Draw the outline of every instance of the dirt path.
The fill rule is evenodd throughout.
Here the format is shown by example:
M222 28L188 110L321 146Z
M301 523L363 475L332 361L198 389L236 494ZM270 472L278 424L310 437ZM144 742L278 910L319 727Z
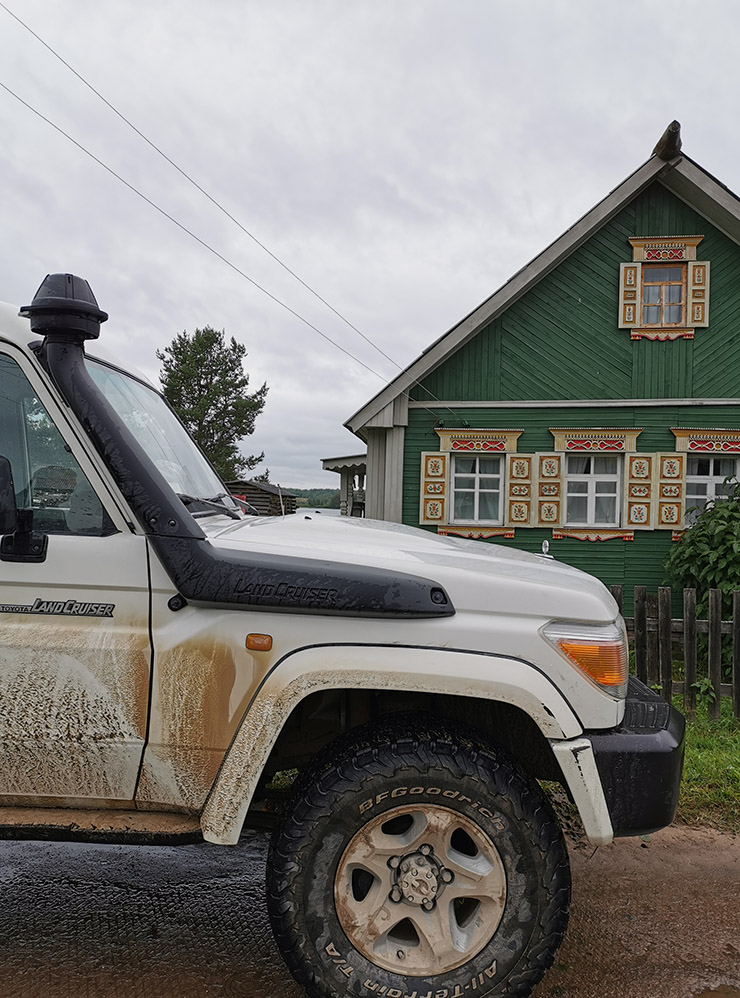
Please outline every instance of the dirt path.
M647 844L638 839L622 839L594 853L581 845L572 849L573 903L569 929L554 966L535 992L535 998L705 998L740 998L740 838L709 830L674 827L653 835Z
M267 837L250 831L233 850L204 845L152 848L33 842L0 842L0 997L5 998L133 998L149 994L162 998L299 998L302 993L286 972L271 937L263 901ZM646 846L638 840L623 840L598 851L574 846L572 853L574 892L570 928L555 965L535 993L541 998L740 998L740 839L709 831L675 829L656 834Z

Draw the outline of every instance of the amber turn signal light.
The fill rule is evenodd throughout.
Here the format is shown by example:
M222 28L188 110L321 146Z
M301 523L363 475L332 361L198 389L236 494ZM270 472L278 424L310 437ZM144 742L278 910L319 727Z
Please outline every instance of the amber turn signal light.
M267 634L251 633L246 636L246 649L252 651L270 651L272 648L272 636Z
M544 634L569 661L574 664L603 690L613 696L622 697L626 694L628 678L628 661L626 635L621 621L606 625L554 623L544 628Z

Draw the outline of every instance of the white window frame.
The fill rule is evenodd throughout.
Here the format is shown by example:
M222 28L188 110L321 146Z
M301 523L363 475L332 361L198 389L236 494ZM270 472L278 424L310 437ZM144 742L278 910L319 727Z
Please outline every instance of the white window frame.
M450 473L450 523L463 524L477 524L502 525L504 521L504 507L506 498L505 489L505 472L506 464L504 456L497 454L488 454L466 453L466 454L452 454ZM479 519L480 478L498 477L499 481L498 493L499 501L499 516L495 519ZM474 479L474 518L455 518L455 499L458 492L471 493L469 489L456 490L456 477ZM498 461L499 470L497 474L480 473L479 459ZM476 460L476 471L472 473L457 473L457 462L458 458L464 460ZM484 493L490 493L495 490L484 489Z
M564 479L565 525L571 527L594 528L617 528L621 526L622 485L624 458L622 454L581 453L564 455L565 470ZM613 482L615 487L614 497L615 505L615 520L607 522L595 520L596 482ZM569 473L569 462L571 457L613 458L617 461L616 474L596 473L592 471L585 473ZM583 498L585 494L587 501L587 517L585 522L570 520L568 516L568 498L573 497ZM586 493L570 493L571 482L586 482L588 486Z
M734 464L733 476L737 479L740 472L740 456L729 454L687 454L685 496L685 515L686 525L690 526L705 506L726 498L722 491L725 480L730 476L714 473L714 462L718 460L732 460ZM690 463L695 460L710 460L710 475L693 475L689 473ZM691 494L693 484L707 485L707 494L703 498ZM703 500L700 505L689 501L699 499Z

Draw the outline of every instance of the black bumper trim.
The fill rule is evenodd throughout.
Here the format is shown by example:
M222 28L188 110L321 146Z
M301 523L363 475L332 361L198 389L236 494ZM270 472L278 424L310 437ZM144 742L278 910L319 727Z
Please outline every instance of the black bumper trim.
M676 812L684 755L685 718L681 714L638 680L630 678L624 720L619 727L603 733L592 732L585 735L591 742L615 836L624 836L648 834L671 824Z

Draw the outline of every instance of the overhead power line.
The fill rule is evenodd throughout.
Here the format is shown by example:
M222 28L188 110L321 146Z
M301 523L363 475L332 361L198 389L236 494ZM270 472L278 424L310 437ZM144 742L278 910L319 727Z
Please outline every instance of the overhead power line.
M223 205L143 132L49 44L24 21L13 12L5 3L0 0L0 6L19 24L26 30L60 62L86 87L102 101L112 112L130 128L160 156L217 208L284 270L312 295L323 304L336 316L386 359L390 363L400 371L405 369L368 336L285 263L278 255L273 252ZM435 394L417 380L413 379L414 385L426 392L432 399L453 414L457 420L457 414L442 403ZM377 374L373 370L348 352L343 351L372 373ZM92 156L87 150L60 129L57 129L85 152ZM294 312L293 313L322 335L325 335L309 322ZM118 176L102 162L96 159L97 162L115 176ZM188 230L174 219L167 215L169 219L191 234ZM328 337L324 337L340 349L344 349ZM248 280L259 287L251 278L239 271ZM140 193L134 188L127 184L136 194ZM229 266L233 266L225 258L221 257ZM57 127L48 119L44 118L53 127ZM161 211L153 202L149 202L154 207ZM283 302L277 302L287 307ZM44 117L38 111L40 117Z

